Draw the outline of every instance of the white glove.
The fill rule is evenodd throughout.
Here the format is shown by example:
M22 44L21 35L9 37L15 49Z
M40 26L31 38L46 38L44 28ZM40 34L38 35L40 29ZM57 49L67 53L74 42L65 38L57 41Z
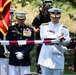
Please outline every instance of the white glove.
M70 43L71 38L66 38L62 37L61 39L60 37L60 44L64 46L68 46Z
M55 38L57 39L53 40L53 43L60 43L60 38Z
M59 45L54 45L55 47L56 48L62 53L68 50L67 47Z
M23 55L22 52L17 52L15 53L17 58L18 59L20 60L23 59Z

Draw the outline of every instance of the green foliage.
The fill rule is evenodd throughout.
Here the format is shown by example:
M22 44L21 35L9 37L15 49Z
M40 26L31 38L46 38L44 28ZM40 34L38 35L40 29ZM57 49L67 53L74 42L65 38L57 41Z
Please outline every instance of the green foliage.
M36 0L32 1L31 5L32 3L32 6L37 7L41 4L41 1L39 0L34 1Z
M21 3L22 7L27 6L25 5L29 4L29 1L27 0L16 0L17 3Z
M11 7L13 8L17 8L16 3L14 1L16 0L11 0Z
M74 5L73 7L69 1L68 3L68 0L67 1L63 0L65 1L61 0L61 1L58 0L60 2L56 2L58 1L56 0L54 3L54 7L61 8L63 11L68 12L68 15L71 20L76 21L76 18L72 12L72 10L75 10ZM64 3L63 4L63 2L64 2ZM70 13L70 11L71 11L71 12Z
M74 15L69 13L70 14L68 14L70 19L75 20L76 20L76 16L75 18Z
M18 1L16 2L22 3L22 6L26 6L27 4L27 2L32 3L33 2L34 3L33 6L35 3L35 6L39 4L41 4L39 3L43 0L10 0L13 2L14 1ZM76 8L76 0L54 0L54 4L56 2L60 2L64 3L69 2L72 6Z

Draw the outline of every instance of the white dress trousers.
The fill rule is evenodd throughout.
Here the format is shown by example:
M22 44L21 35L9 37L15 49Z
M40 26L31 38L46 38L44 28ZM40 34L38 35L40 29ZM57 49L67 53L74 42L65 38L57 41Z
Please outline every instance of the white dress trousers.
M40 66L42 71L42 75L63 75L63 70L61 69L52 69L45 67L41 65L42 66Z
M9 75L23 75L30 74L30 66L17 66L9 65Z
M8 65L9 60L6 58L0 58L0 75L8 75L8 68L9 70Z

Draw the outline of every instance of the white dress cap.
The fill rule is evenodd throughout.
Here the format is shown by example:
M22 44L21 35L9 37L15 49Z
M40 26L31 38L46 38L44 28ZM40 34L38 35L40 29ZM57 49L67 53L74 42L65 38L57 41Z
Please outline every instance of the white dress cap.
M14 13L15 11L15 9L14 8L10 8L10 13Z
M51 8L47 11L49 12L53 12L58 11L56 12L60 13L63 11L61 9L57 8Z
M47 12L49 12L51 17L61 17L61 14L62 10L58 8L51 8L47 10L49 11Z
M19 19L25 19L26 17L26 15L27 13L23 11L17 11L16 13L16 17Z
M23 11L17 11L16 14L16 16L25 16L27 13Z

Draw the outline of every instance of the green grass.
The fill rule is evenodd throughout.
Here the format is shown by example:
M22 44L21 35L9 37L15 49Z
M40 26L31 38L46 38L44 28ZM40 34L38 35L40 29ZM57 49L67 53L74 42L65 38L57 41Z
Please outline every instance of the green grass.
M76 75L76 74L63 74L66 75Z
M64 70L64 75L76 75L76 73L74 71L70 70Z

